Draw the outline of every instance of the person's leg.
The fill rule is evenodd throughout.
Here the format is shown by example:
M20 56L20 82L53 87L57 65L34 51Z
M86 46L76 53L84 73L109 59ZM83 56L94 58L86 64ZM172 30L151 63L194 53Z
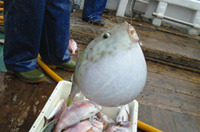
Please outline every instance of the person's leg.
M59 65L70 61L70 53L68 50L69 38L70 18L70 0L48 0L46 4L45 16L41 42L40 48L40 52L42 60L47 64L50 65ZM74 65L73 68L75 67Z
M6 69L14 71L18 73L22 72L26 72L34 70L36 67L37 57L39 50L40 41L43 22L43 19L45 7L45 0L41 1L41 0L6 0L4 1L4 5L5 13L4 11L5 31L5 35L4 56L4 60L6 65ZM44 78L44 75L40 77ZM36 78L32 78L33 80Z
M91 21L95 22L96 21L100 21L101 19L102 14L104 11L107 1L108 0L85 0L84 7L82 15L82 19L85 21Z

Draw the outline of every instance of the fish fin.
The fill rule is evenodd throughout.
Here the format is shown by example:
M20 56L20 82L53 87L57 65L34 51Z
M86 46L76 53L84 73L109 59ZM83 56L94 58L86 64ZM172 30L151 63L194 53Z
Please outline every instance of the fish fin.
M95 116L91 116L89 119L89 120L92 126L93 125L94 127L93 123Z
M129 111L127 110L125 110L128 116L128 121L130 118Z
M68 101L71 101L67 104L71 103L69 104L71 104L73 100L77 93L81 92L80 91L77 85L76 84L75 80L75 76L74 74L73 79L72 88L70 93ZM66 105L68 106L70 105Z
M95 115L97 115L97 119L98 118L101 120L102 113L100 112L99 112Z
M45 126L44 126L40 132L51 132L55 126L55 124L56 124L54 120L53 120L50 122Z
M77 85L76 84L74 76L73 79L72 88L69 96L67 100L67 106L71 105L71 104L74 99L75 95L79 92L80 92L80 91Z
M44 116L44 123L43 127L44 127L50 122L53 120L53 117L48 119L48 118Z
M48 121L47 117L44 116L44 123L43 127L44 127L49 123L49 119Z
M130 127L132 124L132 122L128 121L120 121L122 122L118 122L117 125L121 127Z
M73 101L73 98L72 100L69 96L67 99L67 106L70 106Z

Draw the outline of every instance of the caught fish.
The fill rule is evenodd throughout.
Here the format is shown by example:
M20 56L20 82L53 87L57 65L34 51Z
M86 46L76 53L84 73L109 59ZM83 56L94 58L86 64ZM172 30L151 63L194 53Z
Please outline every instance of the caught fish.
M92 120L94 121L90 122L92 126L93 126L91 130L95 131L96 132L102 132L105 127L105 124L103 122L96 120Z
M121 106L121 107L118 114L116 118L116 122L121 122L130 120L129 119L129 114L130 112L128 104L127 105Z
M103 113L102 112L98 112L100 113L97 113L97 117L102 121L106 123L104 124L111 124L115 123L114 120Z
M68 49L73 53L71 54L72 56L76 55L76 51L78 50L77 43L72 39L70 39L69 42Z
M56 124L54 120L53 120L50 122L44 127L42 129L40 132L51 132L55 126L55 124Z
M88 120L84 120L86 121L83 121L77 124L76 125L65 130L62 132L102 132L103 130L103 123L99 122L95 120L94 121L92 125L91 122Z
M61 108L54 117L53 119L56 123L56 125L62 113L68 109L66 102L64 103L63 103Z
M72 101L75 96L75 93L81 91L85 97L94 102L102 106L114 107L124 105L129 103L138 96L143 89L145 85L147 74L146 64L145 59L143 53L139 44L139 38L133 26L126 22L113 26L111 29L103 33L98 37L93 40L86 48L79 58L76 65L73 82L71 95L69 96Z
M131 130L131 127L124 127L116 126L112 126L110 127L104 131L107 132L131 132L132 128Z
M44 127L47 125L49 125L47 124L53 120L55 121L55 125L56 124L60 116L63 111L63 110L67 108L66 103L64 100L65 99L60 99L56 106L53 110L48 118L44 116Z
M90 122L88 120L84 120L86 121L83 121L79 123L78 124L64 130L63 132L87 132L90 128L91 130L91 126L92 127Z
M131 127L132 123L133 122L127 121L120 121L122 122L119 122L118 121L117 126L126 127Z
M47 119L50 119L54 117L58 112L58 110L59 112L62 106L65 101L64 99L60 99L52 111Z
M77 101L72 103L70 107L65 109L60 116L60 117L57 124L56 125L55 130L54 128L54 132L60 132L64 129L73 125L92 116L93 116L100 111L101 107L89 101L83 100L79 101Z

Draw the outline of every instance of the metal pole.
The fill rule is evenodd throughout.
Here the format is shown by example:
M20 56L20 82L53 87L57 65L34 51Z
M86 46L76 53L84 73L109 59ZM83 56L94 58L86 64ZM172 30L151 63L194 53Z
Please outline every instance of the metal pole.
M153 12L153 14L152 15L160 18L168 20L182 24L193 27L195 27L195 25L191 23L184 21L174 18L167 16L161 16L157 13Z

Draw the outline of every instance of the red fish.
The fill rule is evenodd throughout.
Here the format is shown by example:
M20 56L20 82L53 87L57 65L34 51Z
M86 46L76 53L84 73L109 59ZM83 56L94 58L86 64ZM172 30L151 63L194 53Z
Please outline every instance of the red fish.
M123 122L116 123L112 125L111 125L104 131L107 132L131 132L132 130L132 122L128 121L121 121Z
M130 109L129 111L129 105L123 105L125 106L121 106L121 107L118 114L116 118L116 122L128 121L129 119L129 115L130 111L129 113Z
M84 120L90 117L95 115L96 114L100 111L101 107L89 101L83 100L79 101L77 101L72 103L70 107L65 109L62 113L56 126L54 130L54 132L59 132L66 128L78 123L79 122L82 120Z
M97 113L97 117L106 124L111 124L115 123L114 120L103 113L102 112L98 112L100 113Z
M104 131L107 132L131 132L132 128L131 130L131 127L124 127L116 126L112 126L110 127Z
M95 120L92 122L92 125L89 120L84 120L86 121L83 121L77 124L73 127L69 128L63 131L66 132L102 132L103 130L103 123Z

